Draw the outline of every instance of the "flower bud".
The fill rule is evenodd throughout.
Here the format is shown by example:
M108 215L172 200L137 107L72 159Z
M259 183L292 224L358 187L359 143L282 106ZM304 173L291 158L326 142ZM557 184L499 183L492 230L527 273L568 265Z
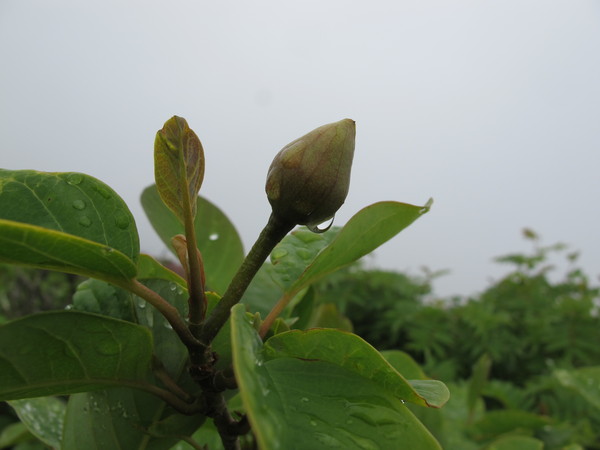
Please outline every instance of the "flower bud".
M344 202L348 193L355 142L355 122L349 118L319 127L287 145L276 155L268 171L266 186L266 192L274 214L284 220L313 228L326 220L331 219Z

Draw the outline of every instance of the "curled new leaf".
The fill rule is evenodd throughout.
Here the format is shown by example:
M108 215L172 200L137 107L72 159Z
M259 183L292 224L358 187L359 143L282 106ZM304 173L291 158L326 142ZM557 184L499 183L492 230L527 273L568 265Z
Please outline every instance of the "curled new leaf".
M205 166L203 147L198 137L189 127L185 119L173 115L156 134L154 155L155 161L155 180L160 195L165 204L174 212L181 222L185 222L187 214L193 219L196 211L196 197L203 181Z

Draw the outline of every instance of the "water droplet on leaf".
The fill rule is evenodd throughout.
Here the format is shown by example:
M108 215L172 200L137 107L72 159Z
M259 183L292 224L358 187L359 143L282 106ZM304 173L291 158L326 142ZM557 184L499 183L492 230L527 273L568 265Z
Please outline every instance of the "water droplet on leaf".
M303 248L298 248L296 254L301 258L306 260L314 256L312 252L310 250Z
M74 202L73 200L72 207L75 209L79 210L83 210L86 206L85 202L82 200L75 200Z
M217 233L211 233L208 238L209 238L210 241L215 241L219 238L219 234Z
M79 220L79 224L85 227L89 227L92 223L91 219L87 216L81 216Z
M111 193L105 188L101 186L95 186L95 190L103 197L108 200L109 199L111 198Z
M271 256L273 260L276 260L285 257L287 254L288 256L288 251L282 248L275 248L272 253Z
M67 178L67 183L73 185L79 185L83 180L83 175L78 173L71 173Z
M121 229L125 229L129 226L130 222L129 217L124 213L117 213L115 216L114 221L116 226Z

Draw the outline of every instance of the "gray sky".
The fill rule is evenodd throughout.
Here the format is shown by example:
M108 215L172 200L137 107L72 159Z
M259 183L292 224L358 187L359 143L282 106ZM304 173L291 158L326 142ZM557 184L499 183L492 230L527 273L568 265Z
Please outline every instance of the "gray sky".
M546 244L562 241L583 252L579 263L595 278L600 272L600 251L598 201L600 190L600 3L596 0L513 0L275 1L59 1L0 0L0 168L87 172L111 185L129 204L137 220L144 252L167 254L139 207L139 193L153 181L153 143L155 131L173 114L185 117L204 143L207 170L201 193L219 205L236 224L248 249L271 211L263 191L266 171L275 153L289 142L320 125L349 117L357 121L357 143L350 194L335 221L343 225L358 209L380 200L394 200L423 205L430 196L436 200L430 213L376 252L369 264L417 273L420 266L452 271L435 283L438 295L469 294L484 288L507 269L492 263L492 257L529 248L519 233L527 225L541 234Z

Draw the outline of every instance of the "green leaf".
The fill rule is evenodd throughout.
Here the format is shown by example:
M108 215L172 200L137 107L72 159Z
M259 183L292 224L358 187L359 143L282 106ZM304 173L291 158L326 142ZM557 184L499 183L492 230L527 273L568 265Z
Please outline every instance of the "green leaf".
M273 278L283 291L287 290L294 281L298 279L319 253L333 241L340 231L339 227L332 228L327 233L314 233L303 227L295 230L284 238L273 250L270 257L271 264L273 265Z
M65 272L117 282L130 280L136 276L136 268L134 263L124 255L110 247L63 233L17 222L0 219L0 261L45 269Z
M232 308L232 341L235 372L244 406L261 449L281 448L308 449L335 447L372 449L383 448L397 448L399 444L404 448L430 450L440 448L433 437L402 403L378 384L344 367L325 361L305 360L287 356L267 359L262 351L262 343L243 305L239 304Z
M415 380L412 385L390 365L377 350L357 335L333 329L313 329L305 331L294 330L274 336L265 343L263 351L266 360L277 358L288 357L314 361L325 361L342 367L378 384L399 399L424 406L441 407L449 399L449 392L443 383L435 380Z
M170 448L184 436L191 435L205 419L202 415L187 416L175 413L165 402L145 392L129 389L117 388L72 395L68 405L67 419L65 423L65 442L69 448L79 449L130 448ZM105 299L111 302L120 297L127 304L133 305L135 320L141 325L148 328L152 334L155 345L154 354L162 363L168 374L184 389L189 392L197 392L198 387L191 379L186 368L188 357L187 351L166 320L158 311L142 299L124 290L112 287L118 295ZM143 283L148 287L158 293L178 310L182 317L186 315L188 294L184 287L168 278L144 278ZM100 280L91 280L92 284L101 284ZM209 302L217 302L209 295ZM219 333L218 338L223 339Z
M24 423L17 422L8 425L1 430L0 435L0 449L9 448L16 448L19 443L28 441L32 438L31 434Z
M409 354L398 350L387 350L380 352L387 362L406 378L412 380L427 380L428 378L420 367Z
M79 173L47 173L28 170L12 171L0 169L0 261L73 273L110 280L129 280L136 275L135 265L139 252L139 242L134 219L124 202L113 190L95 178Z
M178 337L162 314L143 299L134 296L134 301L138 323L147 327L151 330L153 337L155 354L161 361L174 379L179 379L184 370L188 355L187 349ZM187 291L176 283L160 279L143 280L146 286L160 295L177 309L182 317L187 317L188 299Z
M556 370L554 374L560 383L566 387L573 389L597 409L600 409L600 366L596 366L594 367L589 367L572 370Z
M147 330L135 324L105 317L76 312L61 311L41 314L22 318L0 326L0 401L50 395L62 395L110 386L127 385L145 388L152 352L152 339Z
M173 282L185 289L187 289L187 283L181 276L164 266L151 256L144 254L140 254L137 271L138 271L137 278L139 280L150 279L154 278L157 279L161 279Z
M270 257L270 261L264 263L250 284L243 296L242 302L253 312L260 312L264 318L284 293L314 259L319 252L333 240L340 228L334 227L326 233L313 233L304 227L295 230L284 238L273 250ZM289 307L288 312L295 307L294 302ZM300 299L301 295L296 297ZM282 316L286 316L285 312Z
M185 416L181 415L171 416L164 402L157 398L144 392L122 388L115 388L99 391L76 394L70 397L64 426L63 449L79 449L94 450L117 449L169 449L179 441L183 436L192 434L202 423L205 419L203 415Z
M197 210L194 224L197 242L203 258L207 285L210 289L222 294L226 289L242 261L244 257L242 242L234 226L220 209L204 198L198 196L196 200ZM154 229L169 249L173 250L170 239L177 234L184 234L184 228L177 218L164 204L161 200L155 184L144 190L141 197L142 205Z
M195 199L200 189L203 180L205 165L203 147L198 137L189 127L185 119L174 116L164 124L162 129L157 132L154 147L155 178L158 191L163 201L182 223L186 221L185 217L188 213L194 218L196 206Z
M39 398L34 398L10 401L9 403L14 409L21 421L33 435L52 448L59 449L61 445L64 418L66 410L66 406L65 402L55 397L41 397Z
M482 418L473 424L472 429L472 433L477 440L485 440L498 437L505 433L518 430L527 430L536 431L552 423L549 418L541 416L521 410L494 410L485 413Z
M135 263L139 253L139 241L134 218L127 206L114 190L100 181L88 175L70 172L60 173L48 173L29 170L19 170L13 171L0 169L0 219L25 223L83 238L116 249Z
M307 328L333 328L344 331L351 332L353 331L353 326L350 320L340 312L335 304L331 303L324 303L317 306L313 311L313 313ZM295 328L300 329L300 327L295 326Z
M132 322L136 322L136 314L131 293L101 280L89 279L79 284L76 291L73 296L72 310L79 311L103 315Z
M304 272L288 289L286 293L297 293L305 287L322 277L357 260L375 249L393 237L429 210L432 200L422 207L396 202L381 202L373 204L363 209L353 216L337 235L331 244L321 251Z

